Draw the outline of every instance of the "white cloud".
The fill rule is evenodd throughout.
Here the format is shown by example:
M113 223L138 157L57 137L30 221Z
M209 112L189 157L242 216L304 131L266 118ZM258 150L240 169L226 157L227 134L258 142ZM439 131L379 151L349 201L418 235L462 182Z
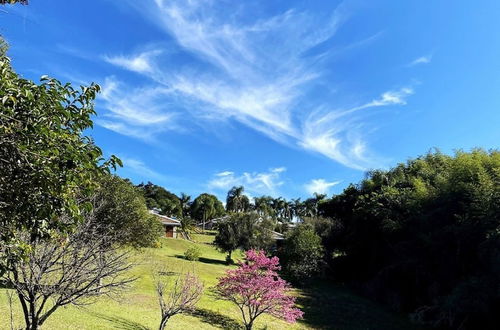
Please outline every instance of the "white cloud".
M161 54L162 50L155 50L151 51L147 51L133 56L104 56L104 60L107 62L131 71L134 71L140 73L148 73L153 71L152 58Z
M362 126L353 114L365 109L393 105L402 105L406 104L406 98L413 93L413 89L405 87L398 90L385 92L380 97L360 106L345 110L336 110L328 112L323 111L315 112L308 116L303 125L303 134L297 143L303 148L317 152L348 167L361 170L365 170L378 165L376 158L367 156L366 145L362 138L362 134L360 130Z
M100 106L107 110L96 121L99 125L122 134L139 138L147 139L153 138L154 134L169 129L176 129L176 113L168 109L169 102L166 97L171 92L166 88L161 86L157 86L145 88L131 88L125 85L113 77L107 77L102 87L102 92L98 100Z
M342 181L336 181L328 182L324 179L313 179L308 183L304 186L307 192L312 195L312 194L316 193L321 194L329 194L330 188L340 183Z
M160 0L149 1L149 6L129 0L128 3L160 27L196 65L179 65L175 67L161 64L169 63L168 52L158 49L129 56L105 57L108 62L131 71L142 73L155 82L162 98L150 102L153 110L138 114L137 105L129 102L111 102L117 106L108 106L112 114L126 115L120 125L108 123L108 127L115 127L115 131L125 131L132 135L136 134L127 122L128 131L121 129L127 118L141 118L144 124L159 127L163 126L149 121L172 122L172 113L165 106L160 110L159 101L173 102L185 112L181 117L190 117L191 122L206 126L209 121L220 121L233 120L249 127L282 144L303 148L323 155L348 167L363 170L377 162L375 157L371 155L364 136L360 131L362 122L356 113L360 110L376 107L406 104L406 98L414 92L410 87L383 93L380 97L356 107L326 112L310 108L304 101L309 90L324 79L324 62L330 53L328 48L318 47L335 36L336 32L349 15L346 4L342 3L328 14L316 15L291 9L274 16L250 20L245 2L238 4L205 0L196 1ZM323 109L335 100L324 98L319 107Z
M421 64L426 64L430 63L432 59L432 55L428 55L426 56L422 56L417 58L408 64L408 66L413 66Z
M265 172L245 172L240 175L238 175L231 171L227 171L216 173L207 185L210 190L212 190L225 193L234 186L244 186L245 192L251 195L264 195L266 194L275 196L279 194L278 188L284 184L281 178L281 173L285 172L287 168L281 167L276 168L272 168Z
M223 172L217 173L216 176L220 177L224 177L233 175L235 173L230 171L225 171Z

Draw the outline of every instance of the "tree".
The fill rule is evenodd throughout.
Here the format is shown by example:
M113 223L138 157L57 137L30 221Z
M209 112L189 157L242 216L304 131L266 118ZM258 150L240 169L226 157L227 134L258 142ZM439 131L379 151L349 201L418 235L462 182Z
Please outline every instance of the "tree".
M93 199L93 203L96 208L95 214L100 230L104 231L111 234L118 244L131 246L137 248L155 246L163 230L163 227L156 217L148 212L144 198L139 190L127 180L122 179L117 176L108 175L103 177Z
M321 204L322 213L335 221L331 232L328 254L337 256L330 261L333 274L339 281L352 282L370 292L370 297L387 304L395 310L412 314L414 319L426 325L447 329L496 329L500 323L500 317L497 312L500 299L500 291L494 290L500 277L500 151L475 149L470 152L458 151L452 156L435 151L398 165L389 170L376 170L368 172L365 179L358 184L349 186L344 192Z
M262 249L267 250L272 245L273 241L272 235L273 223L268 220L260 218L256 213L252 212L248 213L242 213L232 214L226 219L222 221L218 224L218 232L215 238L214 243L219 250L228 253L227 261L231 262L231 253L238 248L245 250L254 249Z
M193 202L191 206L191 211L192 217L198 221L203 223L203 230L205 229L205 225L206 221L213 218L222 216L225 212L222 203L218 200L216 196L207 193L203 193L196 198Z
M294 217L299 218L306 216L305 211L305 207L304 203L298 198L296 199L292 199L291 203L291 207L292 211Z
M228 263L232 263L232 252L240 247L240 240L239 233L236 222L229 220L221 221L218 225L218 231L216 236L214 240L214 243L219 250L225 253L229 253L226 259Z
M246 258L245 262L240 262L238 268L234 270L228 270L225 276L221 277L215 289L217 294L221 299L230 301L238 307L242 315L243 322L247 330L252 329L255 319L264 313L266 313L285 320L292 323L303 315L302 311L294 307L295 302L295 298L289 294L290 287L288 283L279 277L277 271L280 270L278 257L267 258L262 251L250 250L246 252Z
M95 212L85 215L86 221L79 225L77 229L66 238L60 231L57 239L31 239L29 231L19 235L23 242L31 244L31 249L25 261L16 263L9 270L4 277L6 283L16 291L21 304L27 329L32 330L39 329L45 322L58 308L71 304L76 305L89 303L89 298L112 294L125 287L135 279L123 276L132 266L128 261L128 252L113 245L114 239L108 235L103 235L96 225ZM72 222L65 216L63 222Z
M313 276L318 272L321 260L323 256L323 248L321 244L321 239L315 232L312 226L308 225L299 225L287 234L283 247L280 251L280 255L282 262L284 272L293 279L297 281L303 281Z
M70 230L75 224L61 224L61 215L66 214L76 221L82 218L82 212L91 206L87 203L79 203L81 199L91 195L100 176L109 173L110 169L122 164L114 155L106 162L102 157L102 152L85 133L92 125L91 116L95 115L94 100L101 87L95 84L77 89L68 84L63 84L57 80L42 76L40 84L24 79L14 72L7 57L2 54L0 60L0 243L8 247L12 254L10 260L15 260L14 254L21 255L29 249L29 242L24 246L14 234L19 231L29 232L30 240L34 241L41 237L46 237L56 230ZM0 272L7 266L0 260Z
M229 212L234 212L238 213L243 212L247 212L250 207L250 202L247 196L243 195L244 187L242 186L237 187L235 186L228 191L226 202L226 210Z
M190 236L191 231L195 228L195 224L192 218L188 216L184 217L183 216L180 220L180 228L181 232L184 236L185 239L190 240L191 240L191 234Z
M0 0L0 4L2 5L9 4L21 3L20 4L26 5L28 4L28 0Z
M161 278L161 272L157 272L155 275L155 285L161 312L161 319L159 329L162 330L164 329L168 321L172 316L192 310L202 296L203 290L203 284L195 274L188 273L177 277L169 293L166 292L167 285Z
M254 197L255 211L262 217L274 217L275 215L274 208L273 210L272 204L274 199L270 196L262 196L260 197Z
M178 196L174 194L162 187L154 184L150 182L146 184L142 183L138 185L144 196L145 197L147 206L150 209L157 208L161 211L158 213L165 215L178 218L181 218L183 214L183 208L180 200Z
M191 198L192 197L184 193L181 193L180 199L179 197L182 213L182 217L189 217L190 215Z

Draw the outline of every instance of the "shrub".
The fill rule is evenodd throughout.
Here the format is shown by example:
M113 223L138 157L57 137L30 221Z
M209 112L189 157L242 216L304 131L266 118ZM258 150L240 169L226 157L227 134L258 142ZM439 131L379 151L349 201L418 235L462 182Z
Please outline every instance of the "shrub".
M304 223L288 233L280 254L285 274L295 281L301 282L316 274L319 270L321 260L323 256L323 248L321 244L321 239L315 232L312 226Z
M201 253L200 249L196 246L192 246L185 251L184 255L186 259L191 261L195 261L199 260Z

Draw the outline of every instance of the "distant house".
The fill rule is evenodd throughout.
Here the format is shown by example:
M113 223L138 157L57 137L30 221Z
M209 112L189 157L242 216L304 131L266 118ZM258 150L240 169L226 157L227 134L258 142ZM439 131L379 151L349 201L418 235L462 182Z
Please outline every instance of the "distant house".
M218 223L225 220L229 218L229 216L223 216L223 217L211 219L206 221L204 225L205 225L205 229L210 230L216 229ZM203 228L203 222L201 222L196 225L200 228Z
M178 234L177 232L177 228L181 226L181 222L180 221L168 216L162 215L158 213L158 210L154 209L149 211L151 214L155 215L162 224L164 228L165 237L176 238L177 238Z

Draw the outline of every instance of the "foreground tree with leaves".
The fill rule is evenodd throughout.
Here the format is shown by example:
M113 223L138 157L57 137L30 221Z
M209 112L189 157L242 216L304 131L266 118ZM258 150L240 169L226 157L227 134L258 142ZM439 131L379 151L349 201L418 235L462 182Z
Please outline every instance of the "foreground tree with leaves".
M27 330L38 330L56 310L63 306L89 304L89 299L104 295L108 296L124 288L135 279L123 275L133 266L128 261L128 252L113 244L114 238L100 231L93 212L86 216L86 221L79 226L75 232L66 237L63 233L58 233L58 239L41 239L31 240L28 232L18 235L22 241L32 245L25 262L16 262L3 278L7 285L13 288L17 294L22 308ZM0 249L0 257L5 257L4 250ZM65 223L72 221L64 217L61 221Z
M155 285L161 312L161 319L159 329L163 330L171 317L177 314L184 313L192 310L203 294L203 284L198 277L191 273L178 276L169 292L167 292L167 283L161 279L162 274L166 272L157 271L154 275Z
M215 290L217 294L221 299L230 301L237 305L242 315L244 325L247 330L252 329L255 319L265 313L275 316L291 323L302 317L303 312L294 307L295 303L295 298L290 295L290 285L278 276L277 272L280 268L279 263L279 259L276 257L269 258L265 256L263 251L250 250L245 253L246 258L245 262L240 262L237 269L227 271L225 276L220 278Z
M94 100L100 88L94 84L76 89L71 86L45 76L41 78L40 84L21 78L11 67L9 58L0 51L0 244L9 247L11 261L28 252L30 243L41 237L47 237L56 231L68 231L74 227L75 223L61 223L61 215L66 214L72 219L81 220L82 211L90 209L89 203L81 203L82 198L90 196L96 186L97 178L110 172L110 168L122 163L114 156L106 162L102 157L102 152L84 132L92 126L91 116L95 115ZM29 232L28 242L20 242L15 232ZM0 274L7 266L5 260L0 260Z

